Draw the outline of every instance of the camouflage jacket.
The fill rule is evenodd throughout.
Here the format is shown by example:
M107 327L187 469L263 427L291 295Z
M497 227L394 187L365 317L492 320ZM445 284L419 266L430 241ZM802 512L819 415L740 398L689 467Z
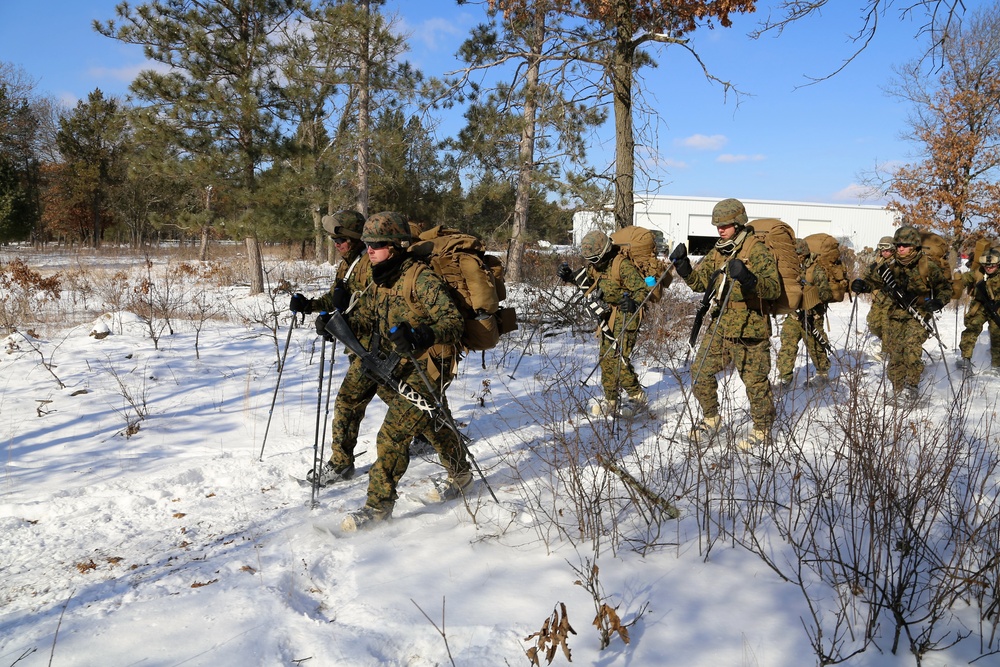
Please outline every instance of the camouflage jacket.
M344 284L351 295L361 293L371 280L371 269L370 260L362 244L359 250L351 252L342 258L337 267L335 279L328 293L314 300L314 311L323 311L330 312L333 308L333 293L338 285Z
M446 371L450 375L453 370L461 337L464 331L464 321L444 282L428 265L411 257L406 257L394 275L387 280L385 285L379 285L373 280L361 293L355 307L347 315L348 322L359 337L379 335L382 349L388 349L390 332L395 327L406 324L415 328L422 324L428 325L434 335L434 345L426 351L418 351L417 360L433 381ZM408 272L416 272L412 294L403 294L403 286ZM416 373L411 369L407 370L405 368L397 375L411 383L420 391L419 378L407 377Z
M932 311L927 307L926 299L938 300L946 304L952 299L953 291L951 276L947 276L938 264L930 259L921 251L917 251L915 258L908 264L901 263L896 257L885 263L903 296L910 301L917 311L926 317L932 316ZM904 320L911 317L904 305L897 304L887 292L888 305L887 316L896 320ZM885 290L885 283L874 263L863 279L868 286L874 290Z
M985 283L987 296L993 303L988 305L995 311L1000 311L997 307L997 301L1000 300L1000 271L996 271L991 275L986 274L979 277L980 280L985 279ZM968 307L967 315L975 315L982 309L983 304L977 291L976 287L978 280L968 280L964 276L974 276L979 272L970 272L962 273L963 281L967 280L970 284L970 289L973 296Z
M879 257L869 265L862 276L863 281L870 286L874 287L880 267L888 261ZM890 297L885 292L875 287L872 292L872 308L879 308L884 310L888 308L892 301ZM881 284L880 280L877 284Z
M613 331L617 331L617 322L622 316L618 304L627 293L639 305L646 297L650 290L643 277L633 263L623 256L617 255L605 263L587 266L587 275L594 283L594 289L601 289L602 299L610 308L611 313L608 322ZM642 316L641 311L628 322L628 330L633 331L639 328Z
M744 294L740 284L734 281L728 303L724 312L720 313L721 297L711 312L713 320L718 318L720 334L727 338L765 339L771 335L770 318L764 311L761 301L777 299L781 293L781 286L777 263L773 255L763 242L759 242L750 237L731 255L724 255L714 248L703 258L684 281L695 291L703 292L709 289L713 276L717 270L723 270L713 284L713 289L719 289L720 280L731 281L724 269L731 258L740 258L757 279L757 283L752 293Z

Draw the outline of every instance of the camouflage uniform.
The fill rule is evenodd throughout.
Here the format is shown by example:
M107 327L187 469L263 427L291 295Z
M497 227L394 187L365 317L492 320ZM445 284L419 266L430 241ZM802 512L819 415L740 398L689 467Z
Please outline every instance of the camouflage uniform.
M329 462L336 469L343 469L353 463L360 425L364 417L367 406L376 394L377 383L364 372L359 358L352 353L348 353L350 363L337 392L331 426L331 448ZM363 254L346 279L347 290L356 300L371 283L371 265L367 254ZM370 336L359 332L358 339L367 349L370 345ZM350 260L345 256L343 264Z
M814 256L807 253L802 265L804 287L815 289L816 297L821 303L808 310L800 310L785 317L781 330L779 351L776 363L780 382L784 384L792 380L799 341L805 338L806 348L809 356L813 361L817 374L821 376L827 376L831 365L826 351L812 334L808 333L803 323L806 317L811 320L815 331L821 335L825 335L823 325L828 303L833 300L833 293L826 272L815 260Z
M872 303L866 319L866 323L871 333L881 341L888 308L891 303L891 298L880 289L872 293ZM862 278L867 281L875 274L882 265L891 259L885 259L879 250L887 243L893 243L893 237L883 237L879 242L875 261L868 266Z
M991 367L995 369L1000 368L1000 327L987 315L986 306L991 307L995 313L999 311L997 301L1000 296L1000 269L981 276L978 271L962 273L962 285L966 288L971 288L972 298L969 304L964 320L965 327L961 335L960 348L962 358L967 361L971 359L977 341L984 325L988 323L991 357ZM980 280L984 281L985 297L993 303L984 304L982 300L983 296L976 285ZM1000 260L1000 253L994 250L995 255L987 258Z
M400 255L372 267L372 283L347 318L353 330L374 340L376 336L387 345L394 328L426 325L433 334L434 344L414 360L404 359L393 376L408 385L434 406L439 402L444 410L448 410L443 391L451 380L460 339L464 330L464 322L443 281L427 266L410 257ZM390 513L397 497L397 485L409 465L409 444L414 434L425 433L438 453L451 479L471 480L470 465L463 445L454 432L447 428L435 429L432 418L393 389L379 385L376 391L387 407L387 413L376 439L377 458L370 471L366 506L383 514ZM412 295L404 294L402 288L409 272L416 272ZM429 378L438 385L429 389L423 378Z
M953 293L951 278L935 262L930 260L921 249L919 232L911 227L902 227L896 230L896 242L906 241L913 245L913 251L905 258L897 254L893 259L886 263L899 288L907 298L911 300L915 309L929 319L933 317L934 311L930 306L933 299L945 304L951 300ZM929 335L922 325L904 308L898 305L887 295L890 300L886 313L883 335L883 346L888 356L886 369L887 375L896 393L904 392L915 393L925 365L922 358L923 345ZM884 289L885 285L880 275L871 269L862 280L869 289Z
M602 325L598 327L597 334L600 344L599 348L602 387L607 400L616 402L622 389L631 397L645 402L645 394L631 362L631 357L637 337L643 314L641 309L633 314L625 312L618 306L627 295L638 305L647 297L650 288L632 262L612 249L598 263L587 265L587 274L594 283L594 289L601 289L602 299L609 308L610 314L606 323L607 329Z
M733 362L745 386L750 405L750 413L755 429L768 432L774 420L775 411L769 377L771 364L769 340L771 333L769 316L764 312L762 301L776 299L781 295L781 283L775 258L765 245L752 237L752 229L746 226L738 233L748 235L730 252L720 252L720 242L701 261L684 280L695 292L703 292L711 288L718 289L720 280L733 281L724 288L732 290L725 311L719 312L720 303L716 304L692 366L692 372L696 374L692 392L699 402L706 418L718 418L719 412L717 374ZM725 272L728 262L738 257L758 280L752 293L744 294L740 283L729 278ZM713 275L720 270L724 270L713 283Z

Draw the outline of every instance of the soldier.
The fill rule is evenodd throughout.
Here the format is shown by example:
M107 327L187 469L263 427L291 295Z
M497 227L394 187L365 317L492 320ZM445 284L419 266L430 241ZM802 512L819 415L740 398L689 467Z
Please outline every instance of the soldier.
M957 363L958 368L964 371L971 370L971 358L977 341L982 331L983 325L988 323L988 329L990 340L991 364L991 373L1000 374L1000 329L997 299L1000 295L1000 248L990 248L978 261L984 277L978 279L978 272L972 271L962 274L963 284L967 287L972 287L972 297L964 319L965 327L961 335L960 348L961 356Z
M371 216L364 226L362 237L371 265L371 283L345 317L353 330L372 341L391 343L404 359L394 372L394 377L412 387L427 401L448 411L444 391L452 379L464 326L461 314L449 295L445 283L427 266L404 252L412 239L406 219L399 213L385 212ZM430 439L448 474L444 497L457 497L472 483L471 467L463 444L450 428L434 428L431 417L389 386L379 385L376 391L388 408L376 438L377 458L370 471L366 506L344 518L342 529L352 531L389 518L398 497L397 486L409 463L409 443L414 434L423 433ZM413 289L404 294L403 286L408 277L412 279Z
M879 289L872 293L872 302L866 320L869 330L878 340L879 349L871 355L880 362L884 356L882 341L883 331L886 315L891 300L889 296ZM876 249L877 253L874 262L870 264L862 278L866 280L876 273L882 265L892 260L895 254L895 242L892 236L884 236L879 241Z
M906 307L911 306L922 319L929 320L951 300L953 292L951 279L936 262L930 260L923 251L921 233L913 227L906 225L897 229L893 237L896 250L895 257L885 264L891 281L896 285L902 298L897 300L880 272L870 270L865 278L854 279L851 290L857 293L866 293L877 289L885 291L889 299L883 330L883 348L887 354L887 374L893 386L897 399L910 402L918 398L917 388L924 368L922 356L923 344L929 335L924 326Z
M678 273L692 289L698 292L713 290L722 295L711 311L710 335L703 337L692 366L694 377L692 391L701 406L704 417L691 429L690 438L696 445L711 441L721 426L716 375L733 362L746 388L753 426L749 437L738 444L741 448L748 449L767 441L774 419L775 411L769 378L770 366L770 320L763 302L778 298L782 292L776 259L766 245L755 238L743 204L738 200L729 198L718 203L712 211L712 224L718 229L719 239L712 250L693 269L684 245L680 244L670 255ZM729 296L722 308L727 289Z
M631 261L619 253L618 249L607 235L600 231L595 230L586 234L581 243L581 253L587 262L586 275L590 282L588 293L600 299L606 306L606 318L599 323L598 331L601 379L604 398L595 402L591 409L593 416L618 414L625 417L633 416L647 405L647 395L640 383L630 360L634 348L643 314L639 304L644 301L651 288ZM574 282L577 274L565 263L559 267L558 276L566 282ZM619 409L619 397L622 390L628 395L628 403Z
M345 210L323 218L324 229L330 234L340 257L333 286L327 294L317 299L310 299L298 293L292 296L290 310L307 314L315 312L350 311L351 294L355 301L371 281L371 264L360 237L365 221L362 215L354 211ZM376 383L363 372L359 359L354 355L349 353L350 363L336 395L331 431L331 446L330 457L319 472L318 486L324 486L352 478L355 472L354 455L359 429L367 406L376 394ZM309 469L306 480L313 482L314 470ZM359 334L359 340L367 347L369 342L365 336ZM321 329L320 335L327 335Z
M777 359L778 378L779 386L787 388L792 382L799 341L804 338L808 355L813 361L816 371L813 381L814 385L828 382L831 364L826 350L822 342L827 341L823 325L828 303L833 300L833 292L826 272L809 249L808 243L803 239L797 239L796 244L796 252L801 262L803 281L803 305L810 305L786 317L783 323L780 338L780 348Z

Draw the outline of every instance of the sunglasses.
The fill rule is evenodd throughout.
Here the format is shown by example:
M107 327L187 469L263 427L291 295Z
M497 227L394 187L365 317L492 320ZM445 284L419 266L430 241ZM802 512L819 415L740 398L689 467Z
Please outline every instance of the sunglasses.
M900 243L896 243L898 244L895 244L896 248L910 248L914 247L913 244Z
M391 243L387 241L376 241L374 242L365 242L366 248L373 250L378 250L383 249L391 245Z

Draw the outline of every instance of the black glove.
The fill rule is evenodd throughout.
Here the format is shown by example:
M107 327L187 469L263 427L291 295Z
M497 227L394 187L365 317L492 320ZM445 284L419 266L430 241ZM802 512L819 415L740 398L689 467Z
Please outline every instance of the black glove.
M574 273L572 269L568 263L564 262L558 266L557 275L562 281L567 282L575 282Z
M344 281L338 281L332 292L331 302L334 309L342 313L346 311L350 301L350 294L343 282Z
M690 260L687 255L686 245L682 243L677 245L667 258L674 264L678 275L684 280L692 273L692 266Z
M426 324L421 324L414 329L409 323L404 322L391 329L389 335L390 340L401 354L406 355L410 354L415 350L428 348L434 344L434 334L430 327Z
M932 312L938 312L944 308L944 302L939 299L929 297L925 297L923 305L928 310Z
M323 312L318 315L315 321L316 334L328 341L333 340L333 336L326 330L326 326L332 315L326 312Z
M632 299L631 294L625 293L619 301L617 305L622 312L629 314L635 313L638 309L638 304Z
M851 292L858 294L863 294L871 292L871 289L867 283L859 278L854 280L851 284Z
M985 280L981 280L976 283L974 292L975 300L992 307L994 304L988 292Z
M299 293L294 293L290 299L289 310L295 313L311 314L313 310L312 305L312 300Z
M728 264L728 273L731 278L739 282L743 291L752 291L755 287L757 283L757 277L751 272L747 268L743 261L739 259L731 259Z

